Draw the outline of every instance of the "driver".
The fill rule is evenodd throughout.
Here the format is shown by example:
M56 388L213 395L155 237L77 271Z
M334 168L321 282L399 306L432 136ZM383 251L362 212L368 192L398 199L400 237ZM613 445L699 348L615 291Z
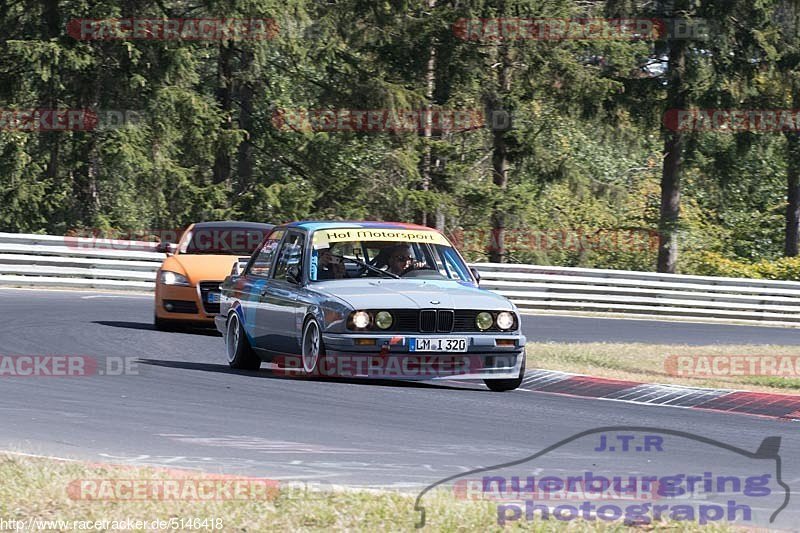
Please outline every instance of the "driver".
M412 253L411 245L405 244L401 244L391 248L389 253L388 262L388 271L396 275L401 276L413 269L426 267L423 262L415 262Z

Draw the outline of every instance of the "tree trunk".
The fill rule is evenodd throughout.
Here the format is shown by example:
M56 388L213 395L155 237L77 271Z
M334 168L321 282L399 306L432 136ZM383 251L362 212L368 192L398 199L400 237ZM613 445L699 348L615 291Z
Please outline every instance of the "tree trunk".
M681 169L683 156L684 132L665 130L664 152L661 185L661 199L659 229L659 245L657 265L657 271L663 273L675 273L678 259L678 238L681 192ZM668 84L667 109L684 109L687 103L684 84L686 57L686 45L684 40L673 40L670 44L667 72Z
M787 140L787 204L785 218L785 232L784 255L788 257L794 257L798 255L798 245L800 241L800 136L795 132L787 132L786 136Z
M253 102L254 92L252 82L246 79L239 88L238 93L240 105L239 120L239 128L246 132L246 139L238 146L237 168L238 186L235 192L239 194L246 190L252 183L254 163L254 153L252 141L253 135ZM247 74L253 65L253 53L249 50L245 50L242 55L242 71Z
M218 75L217 100L223 113L224 119L221 130L230 130L232 118L232 92L231 88L232 78L232 65L233 47L228 43L220 43L218 66ZM231 171L231 160L225 138L222 138L218 145L213 168L213 180L214 184L230 183Z
M432 151L430 143L433 132L432 115L434 92L436 80L435 72L436 66L436 42L432 39L429 45L428 62L427 62L425 78L426 84L426 99L424 127L422 133L424 140L423 155L421 163L422 187L422 191L429 191L431 187L431 177ZM421 224L427 226L430 218L426 207L421 214ZM436 7L436 0L427 0L427 6L430 11Z
M661 195L659 249L657 271L663 273L675 273L677 265L678 253L678 225L679 221L681 192L680 187L680 177L682 160L683 134L678 132L667 135L664 146L664 158L661 183Z
M59 167L59 153L61 136L60 132L41 132L40 137L43 146L48 153L48 159L46 167L46 177L52 182L57 178ZM43 4L41 35L45 41L58 37L61 31L60 16L58 0L46 0ZM51 77L47 83L44 93L39 95L39 107L46 109L56 109L58 100L56 90L58 84L55 78Z
M506 220L505 207L502 203L502 195L498 194L499 199L495 199L491 219L492 228L491 237L488 253L490 262L499 263L505 262L506 251L505 246L505 232ZM500 127L492 131L493 138L492 165L493 184L503 193L507 188L509 164L508 155L508 148L505 138L505 132ZM503 97L509 94L511 86L512 63L510 57L510 51L507 44L502 44L499 49L501 64L498 74L498 84L499 94L494 96L489 111L489 117L494 116L496 111L499 111L498 107L502 107Z
M786 149L787 177L787 203L785 215L784 254L787 257L796 257L799 251L800 243L800 135L795 131L786 131L785 136L787 142ZM786 18L792 25L788 28L791 34L797 36L800 29L800 11L798 2L790 2L783 6L787 9ZM792 109L797 109L800 104L800 87L789 69L788 78L791 88Z

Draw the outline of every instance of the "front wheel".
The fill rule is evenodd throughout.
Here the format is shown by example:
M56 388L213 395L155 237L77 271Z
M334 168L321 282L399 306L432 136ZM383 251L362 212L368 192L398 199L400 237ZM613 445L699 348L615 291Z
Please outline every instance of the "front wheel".
M236 313L232 313L228 320L225 336L225 342L228 361L231 368L242 370L258 370L261 365L261 360L253 350L250 345L247 339L243 328Z
M513 379L485 379L484 382L489 389L495 392L504 392L517 389L521 384L523 380L526 368L525 354L523 352L522 356L523 358L519 376Z
M178 331L181 329L179 324L173 321L159 318L158 316L154 314L154 319L153 321L155 329L159 331Z
M314 375L318 372L320 360L325 354L320 327L315 319L311 318L305 324L303 329L302 344L302 361L304 374L308 376Z

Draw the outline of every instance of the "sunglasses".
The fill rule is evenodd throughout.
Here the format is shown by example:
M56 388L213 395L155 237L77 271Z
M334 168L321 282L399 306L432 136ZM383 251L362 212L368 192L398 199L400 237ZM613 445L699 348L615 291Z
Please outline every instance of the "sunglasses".
M409 256L392 256L391 259L391 261L409 261L413 260L413 258Z

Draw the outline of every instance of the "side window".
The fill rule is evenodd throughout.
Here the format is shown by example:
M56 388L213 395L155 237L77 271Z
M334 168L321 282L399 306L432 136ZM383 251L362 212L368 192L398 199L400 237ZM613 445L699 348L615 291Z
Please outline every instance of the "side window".
M304 237L302 234L290 233L282 245L275 267L273 274L274 279L285 280L288 268L292 266L299 266L302 273L302 263L301 265L304 243Z
M277 231L272 233L258 252L254 259L251 263L246 273L258 276L269 277L272 264L281 239L284 233L283 231Z

